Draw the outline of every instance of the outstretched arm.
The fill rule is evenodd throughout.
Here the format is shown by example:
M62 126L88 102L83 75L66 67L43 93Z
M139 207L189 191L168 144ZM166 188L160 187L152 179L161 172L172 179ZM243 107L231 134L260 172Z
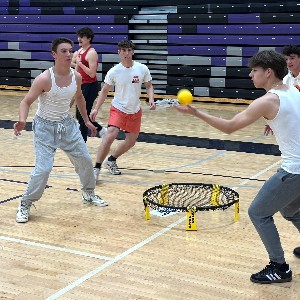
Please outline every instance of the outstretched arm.
M183 113L190 114L199 118L207 123L213 127L225 133L229 134L234 132L240 129L244 128L258 120L259 118L264 117L268 119L273 119L276 115L278 110L278 106L279 100L277 95L271 94L267 94L252 102L246 109L233 117L232 119L228 120L213 116L203 112L199 110L195 107L190 105L182 106L174 106L174 108Z

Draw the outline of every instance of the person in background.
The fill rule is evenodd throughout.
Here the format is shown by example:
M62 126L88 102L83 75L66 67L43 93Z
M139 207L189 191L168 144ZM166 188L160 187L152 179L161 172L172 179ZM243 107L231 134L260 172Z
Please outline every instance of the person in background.
M98 93L98 81L96 75L98 64L98 55L96 51L91 44L94 37L94 33L89 27L85 27L78 30L77 33L78 40L80 47L80 49L74 53L71 66L81 74L82 78L82 82L81 89L86 102L86 108L88 115L89 115L93 107L94 102L97 97ZM80 130L83 138L86 143L88 134L89 131L77 107L76 108L76 117L80 125ZM93 125L97 127L97 136L102 138L105 134L107 129L98 123L93 121Z
M297 45L288 45L284 47L283 46L282 53L285 57L287 65L288 70L288 74L283 78L283 83L287 84L289 86L295 86L299 91L300 89L300 47Z
M295 86L300 92L300 47L297 45L286 45L288 46L284 46L281 52L284 56L286 60L288 71L287 75L283 78L283 83L287 84L289 86ZM265 125L264 133L266 136L274 133L269 125ZM294 250L297 252L294 254L300 257L300 248Z

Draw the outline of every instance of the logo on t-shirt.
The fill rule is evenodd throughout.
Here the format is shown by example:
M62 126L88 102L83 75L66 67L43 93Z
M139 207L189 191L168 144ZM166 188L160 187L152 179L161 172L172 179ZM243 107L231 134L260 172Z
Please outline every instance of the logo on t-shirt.
M133 76L132 83L139 83L139 77L137 76Z

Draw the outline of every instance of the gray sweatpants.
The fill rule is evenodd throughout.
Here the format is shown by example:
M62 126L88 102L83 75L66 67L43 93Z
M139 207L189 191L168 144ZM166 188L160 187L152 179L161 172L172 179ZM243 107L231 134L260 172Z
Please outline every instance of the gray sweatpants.
M300 174L291 174L280 168L271 178L267 180L251 204L248 211L250 218L258 233L269 255L269 259L274 262L283 263L285 262L284 253L281 244L279 235L273 219L274 214L279 211L286 220L291 221L300 233Z
M33 124L35 155L35 166L32 172L26 191L23 195L23 199L29 204L40 199L43 193L53 166L55 153L58 148L62 149L68 156L75 168L76 173L79 175L83 191L89 192L95 190L95 181L93 171L93 164L86 145L79 130L78 124L71 115L59 122L54 122L46 120L36 115L33 120Z

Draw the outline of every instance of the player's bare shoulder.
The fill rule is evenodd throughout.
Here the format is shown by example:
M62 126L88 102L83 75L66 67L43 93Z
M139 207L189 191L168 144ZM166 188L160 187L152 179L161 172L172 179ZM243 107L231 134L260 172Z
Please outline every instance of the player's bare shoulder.
M86 57L87 60L92 60L90 59L98 60L98 54L96 50L94 49L96 48L91 47L88 51Z
M47 69L37 76L34 80L33 85L38 86L44 91L47 91L51 85L51 77L49 69Z

